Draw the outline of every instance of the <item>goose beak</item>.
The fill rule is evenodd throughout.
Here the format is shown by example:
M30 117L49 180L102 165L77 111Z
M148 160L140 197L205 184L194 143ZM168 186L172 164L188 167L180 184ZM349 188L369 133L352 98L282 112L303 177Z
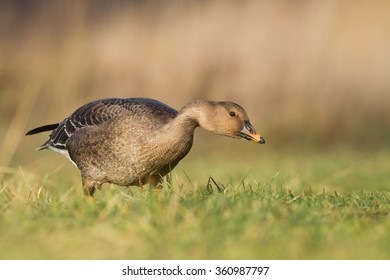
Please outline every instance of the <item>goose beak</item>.
M255 142L261 144L265 144L265 139L258 133L256 131L249 121L245 121L243 129L239 131L238 136L246 140Z

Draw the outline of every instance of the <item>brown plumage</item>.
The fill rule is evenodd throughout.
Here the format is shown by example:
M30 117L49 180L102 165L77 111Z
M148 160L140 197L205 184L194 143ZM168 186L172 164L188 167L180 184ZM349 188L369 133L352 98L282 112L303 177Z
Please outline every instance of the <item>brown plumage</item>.
M37 149L50 149L61 153L68 157L80 170L85 195L93 195L95 190L107 182L124 186L149 184L153 187L157 186L165 175L176 166L192 147L194 129L199 126L210 132L236 138L241 138L263 144L264 140L253 128L244 109L240 106L232 102L194 101L189 103L178 111L158 101L145 98L129 98L125 99L112 98L94 101L83 106L78 109L61 123L42 126L29 131L26 135L30 135L52 130L48 140Z

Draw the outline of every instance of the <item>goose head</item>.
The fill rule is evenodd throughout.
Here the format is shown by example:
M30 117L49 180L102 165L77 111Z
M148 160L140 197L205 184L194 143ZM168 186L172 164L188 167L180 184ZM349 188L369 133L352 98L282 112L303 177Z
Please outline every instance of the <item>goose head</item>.
M184 107L183 110L187 110L191 112L190 114L199 126L206 130L217 134L235 138L243 139L261 144L265 143L264 139L255 129L252 125L245 110L238 104L228 101L219 102L211 101L193 101Z

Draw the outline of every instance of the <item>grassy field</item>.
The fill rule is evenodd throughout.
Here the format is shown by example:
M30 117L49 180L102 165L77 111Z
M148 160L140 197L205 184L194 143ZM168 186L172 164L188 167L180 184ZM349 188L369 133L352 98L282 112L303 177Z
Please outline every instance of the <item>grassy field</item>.
M0 226L2 233L0 240L0 259L7 259L340 259L390 259L390 243L388 233L390 226L390 180L388 176L390 151L371 154L349 151L338 151L326 153L307 152L303 154L288 152L281 154L263 151L261 158L247 157L247 165L241 165L238 153L231 157L239 159L224 164L216 155L210 155L206 158L192 154L174 171L161 192L106 185L93 201L83 199L79 180L73 167L68 164L59 169L39 175L20 169L1 182L0 203ZM215 182L208 183L208 175L212 175ZM248 165L252 168L248 175Z
M390 93L390 0L365 0L291 1L281 0L211 1L175 0L153 1L0 1L0 259L177 259L390 259L390 203ZM266 138L266 145L258 146L197 131L193 149L174 171L161 192L105 185L92 202L83 200L79 172L59 154L33 151L46 140L47 134L25 138L25 132L37 126L60 121L86 102L102 98L139 96L157 99L177 109L194 99L231 100L245 107L254 127Z

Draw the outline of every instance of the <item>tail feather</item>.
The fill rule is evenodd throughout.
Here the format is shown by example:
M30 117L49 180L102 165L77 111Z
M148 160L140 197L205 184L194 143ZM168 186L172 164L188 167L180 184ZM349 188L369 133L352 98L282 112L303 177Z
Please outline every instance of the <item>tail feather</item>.
M51 131L55 129L59 126L59 123L55 123L57 124L52 124L46 125L39 127L33 129L27 132L25 135L32 135L43 132L50 131Z

